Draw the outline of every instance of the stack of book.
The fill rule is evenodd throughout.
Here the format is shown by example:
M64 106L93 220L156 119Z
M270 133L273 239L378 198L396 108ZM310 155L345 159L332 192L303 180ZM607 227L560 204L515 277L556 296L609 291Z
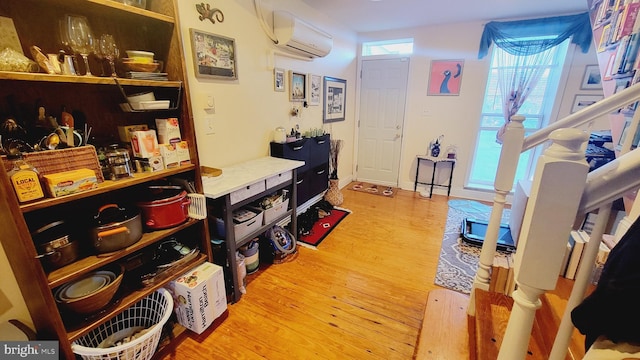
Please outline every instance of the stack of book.
M590 241L590 235L583 230L572 230L569 237L561 269L561 275L569 279L575 280L576 275L579 267L583 261L585 245ZM611 235L605 235L602 236L607 238L607 240L600 242L600 246L591 277L590 282L594 284L597 284L603 267L608 257L609 252L615 243L610 240Z
M489 287L489 291L505 294L511 296L512 292L515 290L516 286L514 278L514 253L507 254L497 254L494 259Z

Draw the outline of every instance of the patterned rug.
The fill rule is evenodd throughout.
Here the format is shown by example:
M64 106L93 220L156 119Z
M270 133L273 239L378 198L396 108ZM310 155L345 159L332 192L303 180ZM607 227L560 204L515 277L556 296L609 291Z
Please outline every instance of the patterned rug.
M449 208L435 280L435 284L447 288L466 294L470 294L475 274L478 268L479 259L481 248L477 246L465 243L461 238L461 229L463 218L468 217L485 221L489 219L492 207L473 200L452 199L448 202ZM502 223L507 223L509 218L510 210L505 208L502 218ZM498 251L495 256L504 256L509 253Z

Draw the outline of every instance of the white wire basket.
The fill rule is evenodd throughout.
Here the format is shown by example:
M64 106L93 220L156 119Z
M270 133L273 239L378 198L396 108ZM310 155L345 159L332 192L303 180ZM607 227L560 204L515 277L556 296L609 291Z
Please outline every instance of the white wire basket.
M117 360L148 360L153 356L158 345L163 327L173 312L173 299L168 290L161 288L146 297L77 340L72 345L73 352L84 359ZM148 329L144 334L129 342L116 346L101 348L101 344L118 342L124 337L130 335L130 330L137 328Z

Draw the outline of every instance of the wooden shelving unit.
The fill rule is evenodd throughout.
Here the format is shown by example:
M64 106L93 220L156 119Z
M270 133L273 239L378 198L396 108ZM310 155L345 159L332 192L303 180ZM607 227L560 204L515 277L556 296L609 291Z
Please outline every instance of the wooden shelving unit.
M75 359L71 343L192 267L212 259L207 221L191 219L170 229L147 231L135 244L112 253L100 254L86 252L71 264L49 271L40 262L37 249L30 231L37 225L33 222L45 221L69 211L78 213L106 201L112 202L129 201L129 197L146 184L170 177L180 177L193 181L198 192L203 192L186 71L182 55L182 45L177 14L177 0L150 0L148 9L140 9L110 0L8 0L0 2L0 16L13 19L24 54L30 57L29 46L36 45L45 53L57 53L61 46L57 33L59 19L69 13L87 16L95 36L105 33L113 34L120 49L143 49L154 52L155 59L163 61L169 81L153 81L97 76L88 77L0 71L0 96L12 103L0 103L0 114L12 113L18 121L26 125L36 118L28 111L13 113L15 109L44 106L52 116L62 105L69 109L80 110L87 125L93 127L92 145L107 144L119 141L117 126L145 123L155 129L155 117L174 117L179 119L181 135L189 144L191 163L177 168L148 173L134 174L131 178L104 181L95 189L58 198L48 198L31 203L19 204L6 172L8 163L0 162L0 239L34 323L39 340L59 340L60 358ZM127 272L112 304L89 318L83 318L58 307L53 294L54 289L95 270L122 263L142 252L152 250L167 237L186 235L200 251L195 258L159 274L150 285L141 288L132 281L127 283ZM123 112L117 105L123 102L123 89L130 93L141 91L153 91L165 96L174 96L175 107L166 111ZM99 74L102 65L97 58L90 58L91 73ZM71 217L71 226L81 227L80 219ZM48 15L34 17L34 9Z

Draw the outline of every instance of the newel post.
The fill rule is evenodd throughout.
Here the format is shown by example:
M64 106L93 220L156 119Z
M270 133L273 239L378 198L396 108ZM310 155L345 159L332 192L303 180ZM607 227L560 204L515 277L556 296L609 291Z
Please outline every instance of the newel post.
M468 315L475 315L475 289L489 290L490 272L494 260L502 216L507 196L512 189L519 160L523 145L525 132L523 124L525 117L521 115L514 115L507 126L503 140L499 162L494 183L495 195L487 229L485 235L479 260L479 266L475 276L470 299L468 311Z
M582 150L582 145L588 138L588 134L578 129L559 129L552 132L549 137L553 143L538 160L532 185L531 194L527 204L515 257L515 280L518 287L513 294L514 303L497 360L510 360L525 359L536 311L541 305L540 296L547 290L553 290L557 282L570 231L573 225L584 189L589 168Z

